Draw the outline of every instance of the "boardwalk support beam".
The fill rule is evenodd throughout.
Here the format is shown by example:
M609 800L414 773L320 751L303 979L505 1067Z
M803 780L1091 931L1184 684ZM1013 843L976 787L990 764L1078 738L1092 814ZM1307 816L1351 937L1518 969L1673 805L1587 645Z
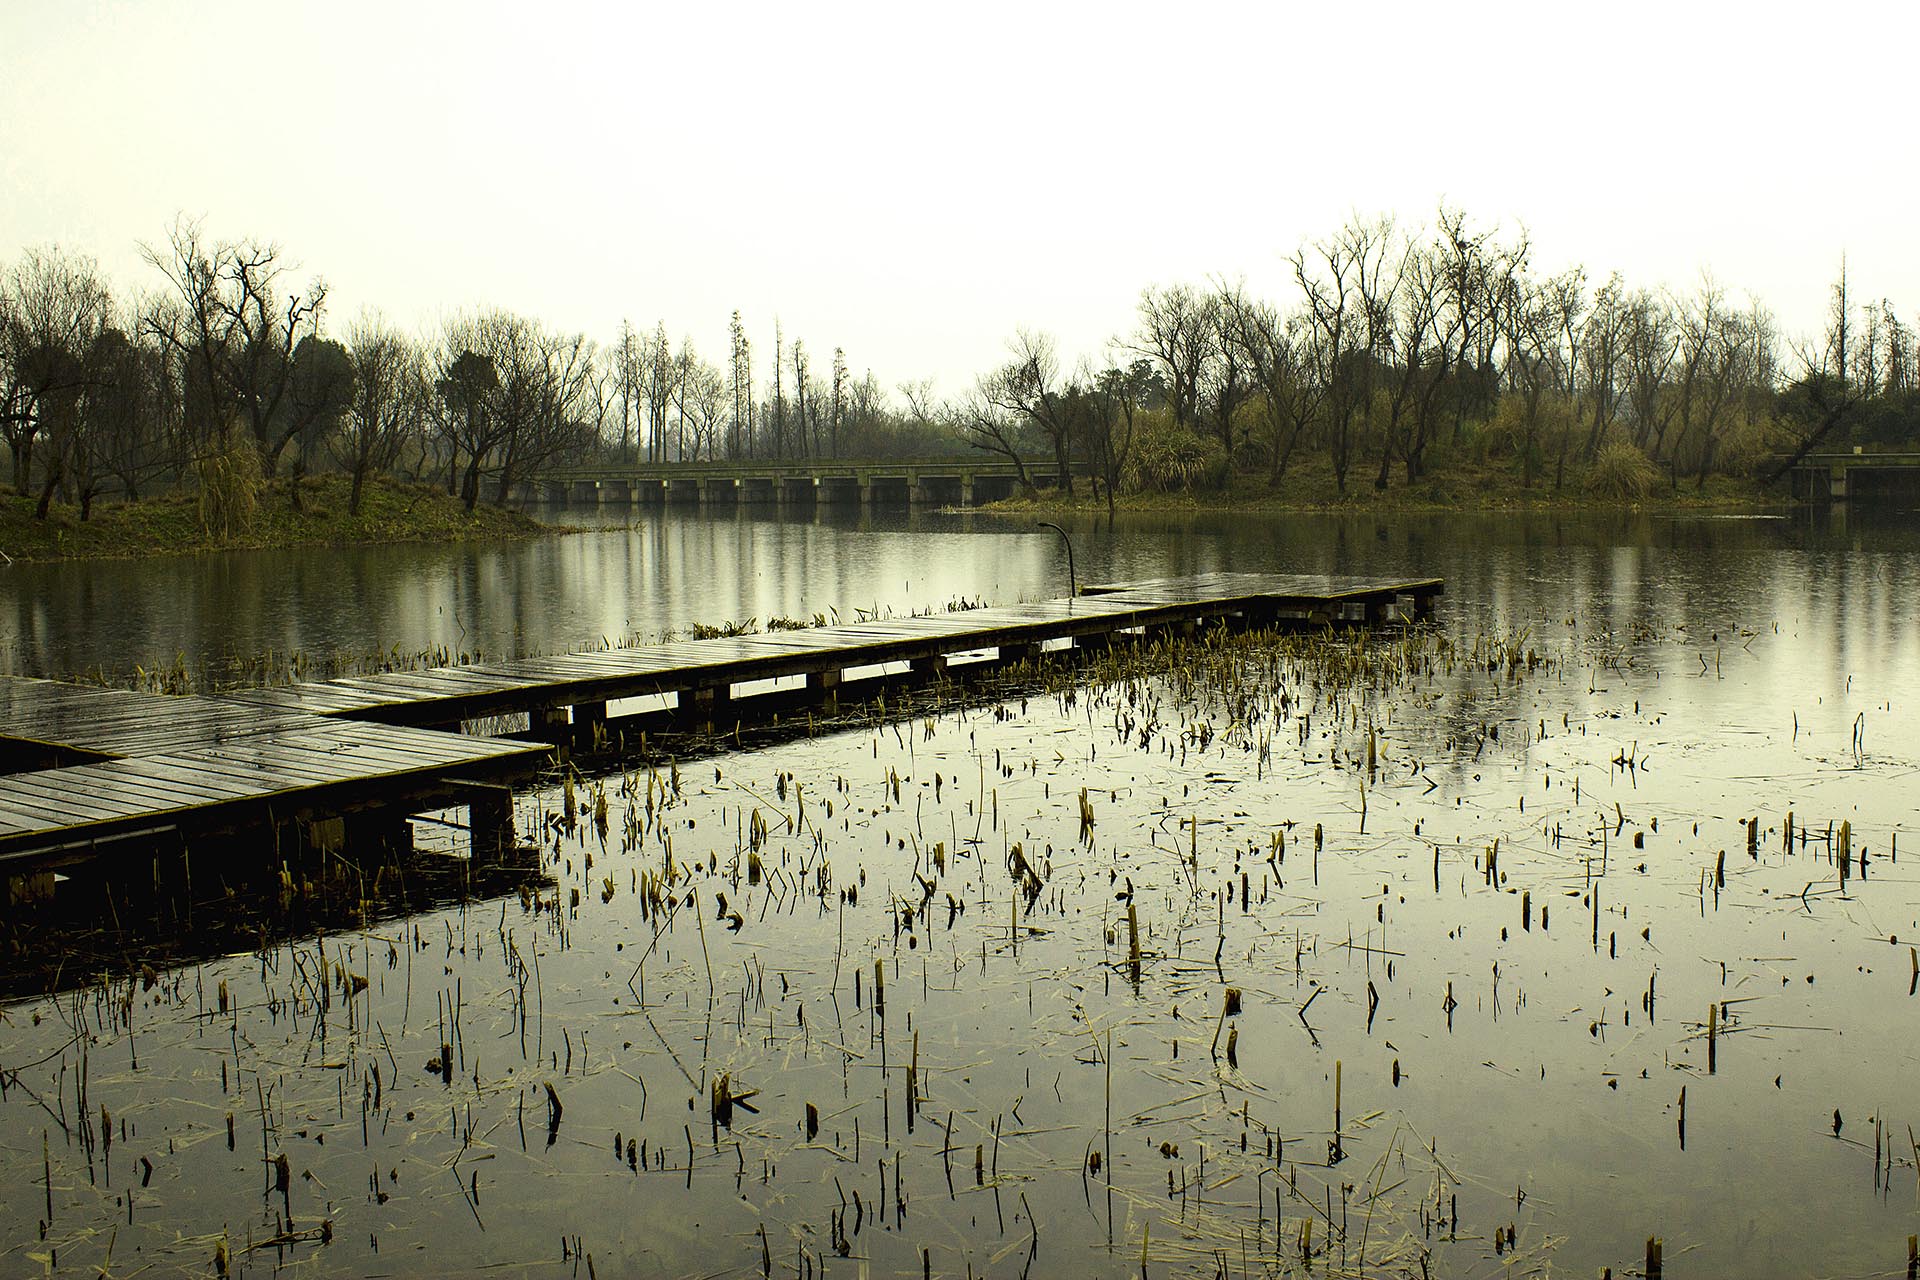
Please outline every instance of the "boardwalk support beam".
M681 691L678 696L678 720L687 725L706 725L709 729L724 722L730 714L733 699L730 683L696 687Z
M838 708L838 692L844 673L836 668L808 673L806 680L806 687L812 701L829 708Z
M471 855L477 859L496 859L511 851L515 843L512 790L506 785L475 783L460 783L469 813Z

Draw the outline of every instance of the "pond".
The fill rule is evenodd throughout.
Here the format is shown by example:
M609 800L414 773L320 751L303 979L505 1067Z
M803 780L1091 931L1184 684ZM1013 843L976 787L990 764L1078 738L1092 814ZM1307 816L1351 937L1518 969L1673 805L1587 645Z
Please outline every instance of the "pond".
M1237 568L1445 576L1438 623L1405 636L1225 635L1021 671L976 691L940 686L738 741L670 744L527 792L518 815L539 862L513 881L364 886L324 931L303 924L298 893L264 896L253 935L187 963L117 918L91 929L132 938L124 964L0 1006L0 1157L16 1190L0 1213L0 1270L178 1274L841 1275L1480 1275L1639 1269L1655 1236L1679 1273L1816 1275L1897 1272L1920 1202L1906 1080L1920 1051L1916 748L1899 726L1920 680L1920 548L1902 517L1838 519L1159 517L1072 525L1082 582ZM911 609L1059 594L1066 580L1057 534L975 515L784 520L682 513L523 547L251 556L35 571L5 581L4 627L14 670L52 674L174 659L218 679L256 652L547 651L719 620ZM195 909L218 916L224 894L202 886Z

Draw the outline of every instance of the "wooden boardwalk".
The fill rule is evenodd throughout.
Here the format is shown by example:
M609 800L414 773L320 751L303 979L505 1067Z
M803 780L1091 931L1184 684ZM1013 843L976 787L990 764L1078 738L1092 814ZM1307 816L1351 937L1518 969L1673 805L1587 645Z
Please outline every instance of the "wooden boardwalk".
M214 697L176 697L0 677L0 742L13 758L54 760L53 766L0 776L0 867L48 867L87 859L111 847L166 836L258 831L326 845L344 838L347 824L364 812L391 826L388 808L399 802L411 812L458 800L536 767L550 754L544 746L327 718Z
M504 820L501 784L540 767L553 744L579 738L606 718L609 701L664 695L681 719L732 725L738 686L804 676L809 695L830 702L848 675L901 662L924 673L938 673L952 655L993 649L1001 660L1031 656L1046 642L1105 643L1118 633L1178 629L1222 618L1253 624L1380 623L1426 615L1443 587L1438 579L1388 580L1257 573L1224 573L1086 588L1075 598L745 636L661 643L628 649L305 683L208 697L175 697L0 677L0 758L17 771L0 776L0 869L40 868L87 859L114 846L165 835L257 831L276 839L290 827L306 843L337 848L345 824L402 832L408 814L463 801L474 807L476 835L485 809L490 839ZM526 713L533 743L442 732L473 719Z
M555 731L571 708L573 722L604 717L607 701L666 694L707 707L724 702L738 685L799 676L829 690L850 670L903 662L933 665L952 654L990 648L1018 657L1051 640L1094 638L1231 616L1255 622L1376 623L1425 615L1443 587L1439 579L1393 580L1255 573L1221 573L1087 588L1080 597L735 637L660 643L623 649L306 683L232 694L267 711L297 711L416 726L454 726L463 721L514 713L530 713L538 730Z

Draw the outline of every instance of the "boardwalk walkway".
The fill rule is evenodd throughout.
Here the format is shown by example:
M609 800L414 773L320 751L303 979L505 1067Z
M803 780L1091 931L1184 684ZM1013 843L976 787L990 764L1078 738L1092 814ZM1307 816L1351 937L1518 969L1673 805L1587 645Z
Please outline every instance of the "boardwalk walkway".
M809 695L830 702L848 674L902 662L926 674L942 671L951 655L993 649L1000 660L1027 657L1049 642L1104 643L1118 633L1180 628L1223 618L1250 624L1380 623L1426 615L1443 587L1438 579L1368 579L1257 573L1219 574L1092 587L1074 598L746 636L662 643L619 650L313 682L206 697L174 697L0 677L0 769L0 848L0 871L33 870L84 860L112 846L166 835L257 831L275 841L289 828L305 843L336 849L353 827L403 840L407 814L466 802L491 840L510 819L503 784L536 769L550 757L550 744L579 738L607 717L608 702L647 696L666 697L682 719L732 724L739 686L804 676ZM477 718L527 714L532 743L443 732Z
M802 675L827 690L848 670L899 662L930 664L955 653L995 647L1005 656L1022 656L1048 640L1090 638L1231 616L1255 622L1376 623L1427 614L1443 586L1438 579L1395 580L1256 573L1222 573L1087 588L1081 597L727 638L668 642L623 649L297 684L230 695L273 711L292 710L415 726L453 726L467 720L525 711L549 730L561 722L555 713L573 709L575 721L603 716L607 701L655 695L722 703L735 685Z

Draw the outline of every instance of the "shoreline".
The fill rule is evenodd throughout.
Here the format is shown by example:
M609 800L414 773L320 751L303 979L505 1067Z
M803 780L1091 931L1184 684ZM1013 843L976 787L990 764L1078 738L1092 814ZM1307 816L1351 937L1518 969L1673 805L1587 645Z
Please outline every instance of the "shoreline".
M94 560L130 560L224 552L415 544L504 543L583 532L588 526L544 522L518 509L479 504L471 513L439 486L369 482L358 516L346 515L347 484L340 476L301 479L299 510L291 502L290 480L275 481L264 491L255 519L244 532L220 538L203 529L193 495L170 494L133 503L97 506L87 522L71 507L56 505L45 522L32 517L33 499L16 495L0 497L0 556L5 564L37 564ZM1661 488L1635 500L1572 488L1522 487L1502 476L1447 474L1379 491L1355 484L1342 496L1319 476L1291 477L1278 489L1256 481L1236 480L1219 489L1122 493L1112 509L1131 515L1272 515L1395 516L1537 514L1781 514L1797 504L1745 482L1721 479L1702 490ZM989 515L1106 515L1109 504L1082 484L1070 499L1056 490L1041 490L959 510Z
M1224 513L1275 514L1396 515L1544 513L1629 514L1736 512L1775 513L1792 509L1797 503L1740 480L1712 482L1703 490L1660 488L1637 499L1594 493L1574 488L1522 487L1515 483L1486 483L1450 475L1376 491L1370 483L1350 485L1346 494L1334 493L1332 485L1290 481L1277 489L1258 483L1235 482L1216 490L1121 493L1114 503L1114 511L1137 514ZM983 512L1106 514L1108 501L1079 487L1070 499L1056 490L1038 490L975 508ZM1327 496L1312 496L1313 487Z
M468 513L459 500L438 487L369 482L358 515L347 514L347 484L343 477L325 476L300 480L298 510L292 502L291 480L273 481L263 493L254 518L243 531L220 537L204 528L194 495L173 493L124 504L98 505L84 522L73 507L56 504L45 521L33 517L33 499L15 494L0 498L0 553L6 565L105 560L136 560L224 552L435 543L512 542L577 531L574 526L546 524L520 511L483 504Z

